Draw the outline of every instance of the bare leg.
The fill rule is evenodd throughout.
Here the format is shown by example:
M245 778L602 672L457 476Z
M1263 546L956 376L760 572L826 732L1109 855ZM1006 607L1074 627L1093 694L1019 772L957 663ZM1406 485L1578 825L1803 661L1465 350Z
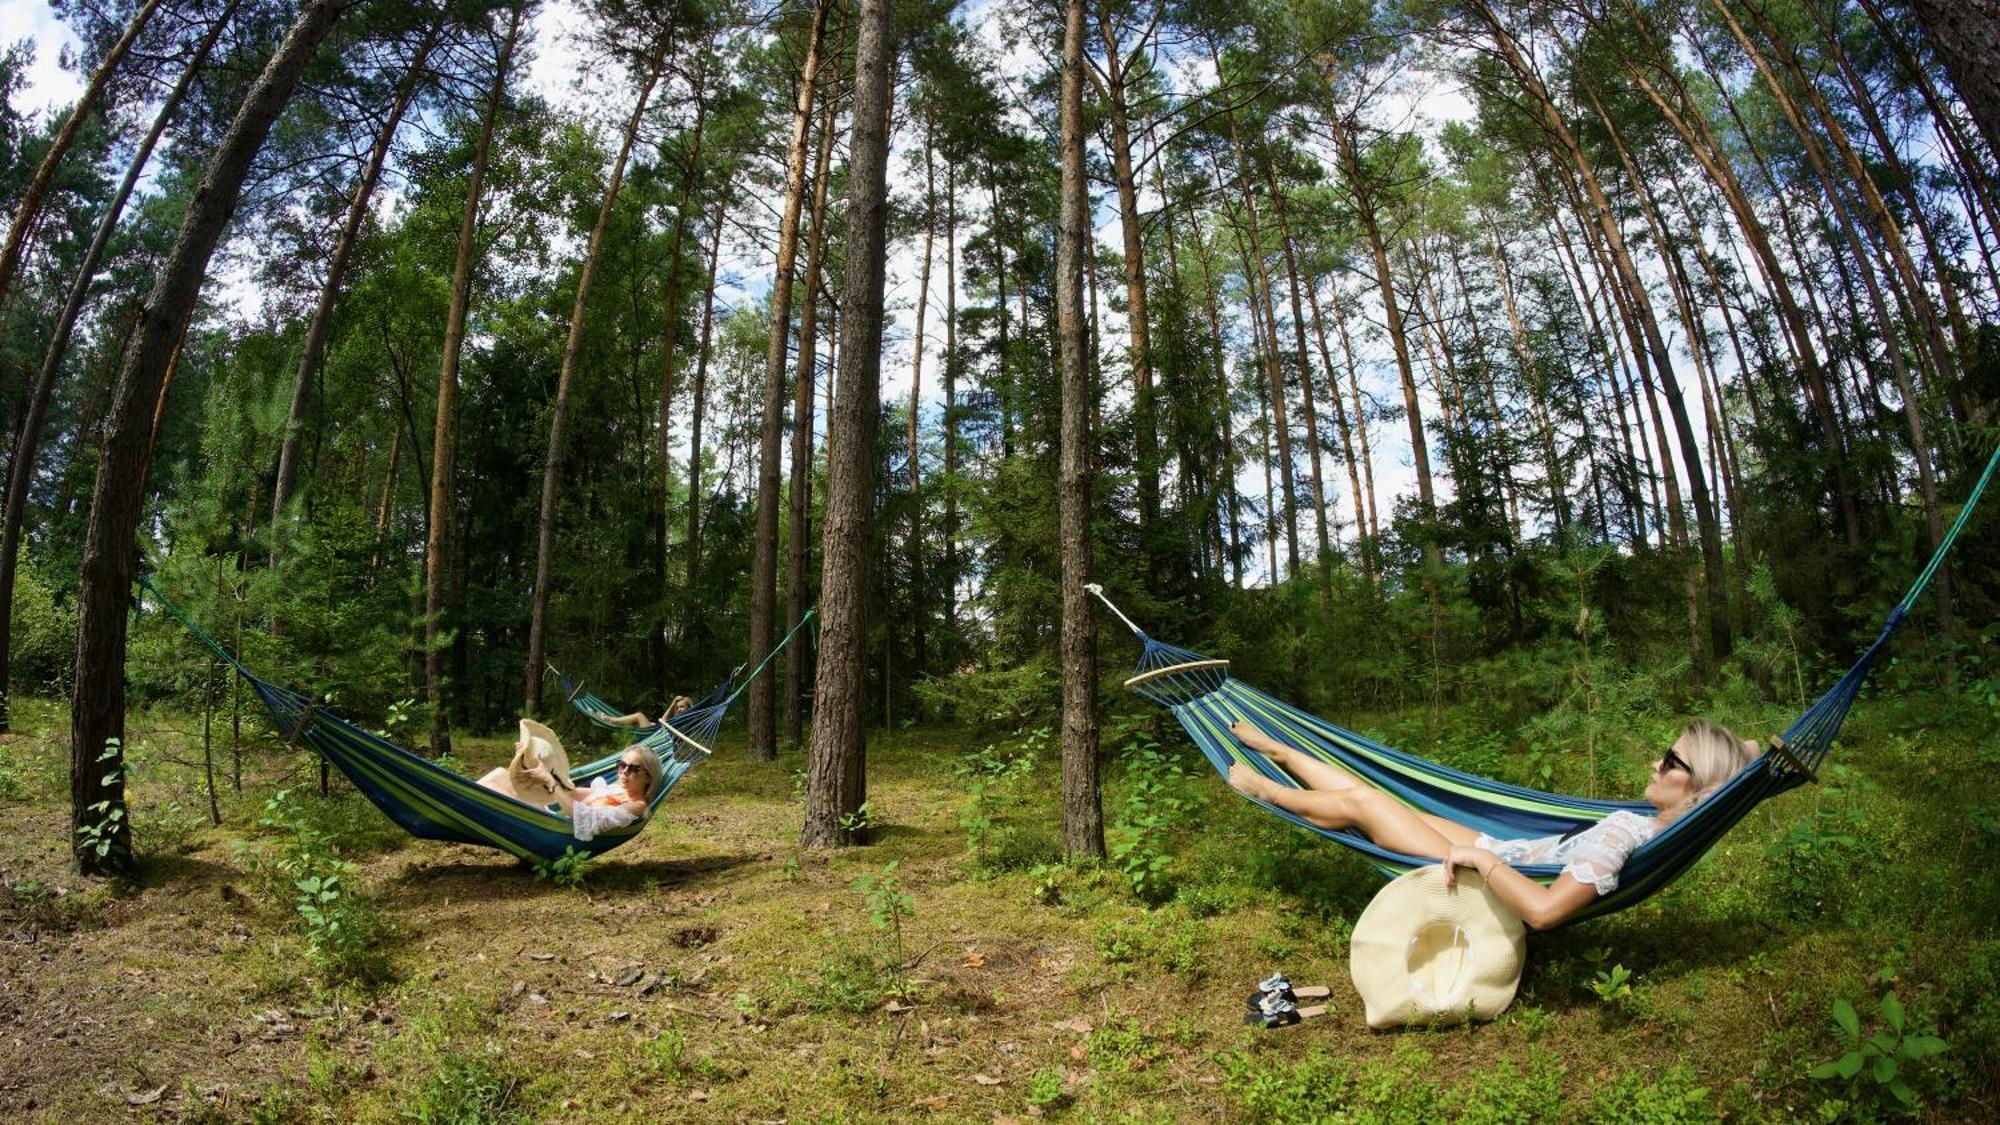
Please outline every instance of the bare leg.
M1364 786L1363 782L1351 772L1341 767L1313 757L1295 748L1276 741L1251 724L1239 721L1231 726L1231 733L1251 749L1269 758L1311 790L1334 791Z
M1334 791L1290 788L1276 783L1240 763L1230 766L1228 782L1241 793L1281 807L1320 827L1335 830L1357 828L1380 846L1411 855L1443 860L1453 841L1421 816L1385 793L1360 786Z
M654 725L653 721L642 712L636 712L601 720L609 725L630 728L636 728Z

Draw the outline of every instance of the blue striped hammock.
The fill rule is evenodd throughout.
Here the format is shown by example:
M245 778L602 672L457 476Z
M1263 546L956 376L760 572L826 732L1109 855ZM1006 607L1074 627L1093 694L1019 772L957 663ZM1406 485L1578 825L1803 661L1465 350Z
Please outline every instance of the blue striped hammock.
M267 708L278 733L291 745L306 744L351 781L363 796L414 837L496 848L529 861L552 861L573 850L596 857L636 837L674 786L711 752L710 747L726 714L754 673L634 740L653 749L661 759L663 776L649 800L648 815L625 827L598 832L590 841L576 840L569 816L483 787L475 781L345 720L300 692L271 683L252 672L196 624L144 576L140 585L180 620L208 648L243 677ZM583 788L599 777L613 780L621 750L570 770L571 781Z
M1093 586L1090 590L1139 637L1144 649L1126 687L1168 709L1214 768L1223 775L1238 762L1287 787L1299 788L1298 781L1236 739L1229 729L1236 720L1247 722L1272 738L1349 771L1415 809L1451 819L1499 839L1536 837L1586 827L1615 811L1653 812L1647 803L1596 800L1521 787L1474 775L1398 750L1285 703L1227 674L1229 662L1151 639ZM1834 685L1785 730L1755 762L1631 854L1621 872L1618 886L1570 918L1569 923L1612 913L1641 902L1676 880L1761 801L1814 779L1871 667L1935 574L2000 463L1997 449L1953 524L1918 579L1890 614L1876 638ZM1385 849L1355 829L1327 830L1271 803L1251 799L1268 812L1360 854L1388 879L1438 860ZM1556 879L1560 865L1518 865L1520 872L1545 884Z
M612 704L588 689L581 679L571 677L550 663L546 666L557 678L565 698L577 712L599 729L630 734L636 738L650 737L661 729L659 724L651 723L635 727L613 721L632 712ZM716 688L691 706L690 712L699 712L720 702L733 699L803 630L815 619L817 609L808 609L754 669L747 664L738 667Z

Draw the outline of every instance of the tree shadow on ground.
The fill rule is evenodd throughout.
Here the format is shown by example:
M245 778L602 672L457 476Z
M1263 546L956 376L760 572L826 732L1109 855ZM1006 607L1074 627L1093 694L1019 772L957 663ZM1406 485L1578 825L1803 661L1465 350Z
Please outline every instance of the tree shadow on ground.
M528 901L554 894L568 894L572 891L546 880L536 881L532 865L498 856L484 862L469 860L415 866L384 882L391 898L448 893L455 897L475 894L486 901ZM762 860L762 854L746 852L665 859L593 861L585 870L586 885L594 891L674 890L704 885L721 873Z

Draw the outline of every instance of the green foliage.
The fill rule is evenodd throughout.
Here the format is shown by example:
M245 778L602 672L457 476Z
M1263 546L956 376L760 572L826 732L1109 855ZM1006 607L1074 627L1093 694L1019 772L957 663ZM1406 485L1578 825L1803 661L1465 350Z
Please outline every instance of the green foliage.
M31 689L59 698L66 693L73 670L77 623L74 605L57 599L53 584L43 573L33 553L23 550L19 557L11 613L10 687L15 695L26 695Z
M384 944L390 925L370 896L354 883L359 867L339 856L337 826L343 814L338 811L345 803L305 798L287 788L269 798L257 823L265 838L236 842L237 857L270 899L287 903L306 942L309 961L332 982L378 983L388 977L389 966Z
M75 829L80 845L100 857L106 857L119 841L118 828L127 816L124 803L105 799L90 804L85 811L91 815ZM108 737L104 750L97 756L95 768L103 771L99 784L107 787L119 783L123 775L120 739Z
M537 882L547 881L558 887L581 887L587 872L587 866L594 857L592 853L567 846L562 855L552 860L537 860L534 865L534 877Z
M1157 904L1172 898L1175 888L1169 871L1174 859L1168 848L1170 834L1180 829L1200 803L1187 786L1188 775L1181 762L1164 751L1150 736L1134 730L1125 738L1125 793L1111 833L1111 863L1126 879L1133 894L1142 902Z
M1858 870L1875 870L1890 861L1891 849L1877 836L1867 818L1859 810L1824 808L1794 822L1767 850L1773 898L1786 917L1799 921L1830 916L1851 920L1865 910L1854 875Z
M1033 846L1045 840L1045 833L1036 832L1039 821L1024 816L1023 785L1034 771L1038 748L1047 742L1049 727L1038 728L1007 743L991 743L969 754L953 767L955 775L965 781L967 798L961 808L957 824L966 833L967 852L976 871L991 873L1017 868L1037 858Z
M420 1125L503 1125L521 1118L511 1107L519 1080L506 1072L497 1053L473 1053L453 1051L438 1059L436 1065L401 1113L402 1119Z
M1891 989L1880 1001L1882 1027L1867 1035L1854 1005L1844 997L1836 998L1832 1007L1833 1030L1839 1054L1811 1069L1810 1076L1816 1080L1843 1084L1850 1104L1876 1108L1889 1097L1905 1108L1915 1108L1919 1097L1909 1080L1920 1068L1916 1065L1947 1050L1947 1043L1936 1035L1924 1033L1913 1027L1896 993Z
M1693 1076L1685 1066L1675 1066L1662 1073L1650 1073L1635 1069L1622 1072L1599 1091L1590 1103L1584 1119L1614 1125L1698 1125L1722 1120L1707 1089L1695 1084Z
M1062 1069L1055 1067L1044 1067L1037 1070L1030 1076L1027 1092L1027 1099L1030 1105L1045 1111L1051 1111L1066 1105L1069 1099Z
M904 975L909 967L904 944L904 922L914 916L914 896L908 893L896 873L900 865L900 860L887 862L878 874L865 874L856 878L851 885L863 895L871 922L888 936L888 958L882 968L888 977L891 989L899 995L907 995L910 989Z
M1095 927L1095 938L1100 954L1107 965L1127 969L1143 964L1151 964L1168 973L1193 981L1206 978L1209 968L1206 956L1207 930L1201 921L1171 909L1133 917L1113 917L1100 920Z

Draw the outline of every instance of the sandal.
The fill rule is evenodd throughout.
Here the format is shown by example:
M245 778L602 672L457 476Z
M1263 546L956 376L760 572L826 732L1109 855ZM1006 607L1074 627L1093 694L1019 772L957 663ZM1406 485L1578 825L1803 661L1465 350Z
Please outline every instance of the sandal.
M1245 1024L1266 1029L1274 1029L1298 1024L1304 1020L1324 1015L1328 1010L1325 1004L1302 1008L1287 1000L1274 996L1258 1008L1246 1014Z
M1251 1011L1258 1010L1267 996L1276 996L1295 1005L1302 999L1323 999L1330 996L1331 989L1326 986L1306 986L1296 989L1282 973L1278 972L1260 981L1255 992L1248 994L1245 1001Z

